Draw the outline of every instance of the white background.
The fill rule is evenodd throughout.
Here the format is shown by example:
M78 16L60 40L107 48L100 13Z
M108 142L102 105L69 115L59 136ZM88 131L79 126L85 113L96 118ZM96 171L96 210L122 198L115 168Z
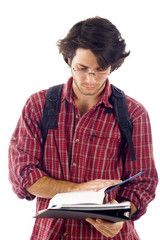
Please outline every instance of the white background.
M75 1L71 0L65 1L60 0L56 1L28 0L29 1L19 0L1 0L0 5L0 102L0 138L1 160L0 181L1 185L0 190L1 211L0 212L1 224L0 239L29 240L34 221L32 218L35 212L35 201L29 202L25 200L20 200L12 191L11 186L8 181L8 147L10 138L15 127L23 106L29 96L33 93L51 86L58 83L66 82L70 75L70 71L59 54L56 45L57 40L64 37L73 24L88 17L99 16L107 18L116 25L126 40L127 46L127 50L131 50L131 54L121 68L110 76L110 82L116 85L122 89L129 95L142 103L149 112L153 135L154 151L156 166L160 173L159 151L160 135L160 116L159 99L160 93L159 89L160 51L160 28L159 1L136 0L132 1L128 0L98 0L100 1L88 0ZM139 220L135 223L138 232L142 240L159 239L159 224L157 216L160 214L160 193L158 187L156 199L150 205L146 214Z

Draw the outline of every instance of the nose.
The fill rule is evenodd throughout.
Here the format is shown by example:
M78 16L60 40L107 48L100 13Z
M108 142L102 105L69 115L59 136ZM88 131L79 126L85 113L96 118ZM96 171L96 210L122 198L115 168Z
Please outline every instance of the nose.
M95 78L94 73L88 73L87 78L87 82L91 84L95 82L96 81Z

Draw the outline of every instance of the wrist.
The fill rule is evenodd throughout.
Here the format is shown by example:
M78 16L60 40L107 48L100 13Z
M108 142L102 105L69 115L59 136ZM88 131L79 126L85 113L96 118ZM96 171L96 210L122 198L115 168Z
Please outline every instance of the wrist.
M130 201L131 207L131 216L135 214L137 211L137 209L135 205L131 202Z
M131 213L131 217L133 215L137 212L137 208L136 207L133 203L133 202L130 201ZM127 201L125 200L121 202Z

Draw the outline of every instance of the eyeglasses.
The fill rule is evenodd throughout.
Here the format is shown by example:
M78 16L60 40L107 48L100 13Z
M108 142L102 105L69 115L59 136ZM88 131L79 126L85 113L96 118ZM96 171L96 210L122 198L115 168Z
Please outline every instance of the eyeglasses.
M83 78L87 78L91 75L93 75L95 80L105 80L108 74L109 73L96 73L88 72L86 69L76 70L74 67L73 70L76 74L78 77Z

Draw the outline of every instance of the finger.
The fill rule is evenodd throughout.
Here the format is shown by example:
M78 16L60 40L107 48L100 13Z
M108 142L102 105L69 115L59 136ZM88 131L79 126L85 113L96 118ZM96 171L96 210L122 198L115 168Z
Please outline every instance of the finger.
M114 223L102 220L103 219L96 219L95 222L91 222L93 223L92 225L99 231L104 235L107 237L113 237L117 235L121 230L123 227L124 222L120 222Z
M98 230L101 232L102 232L103 228L105 228L106 233L111 227L114 223L113 223L106 221L103 220L98 218L97 219L87 218L86 217L86 221L91 224Z
M95 228L105 236L108 237L113 237L118 234L121 229L122 229L123 225L124 222L113 223L106 221L105 221L101 219L97 219L87 218L86 221L93 225Z
M96 219L88 218L85 220L90 223L94 228L102 234L107 237L110 237L111 235L109 230L108 232L108 230L105 226L105 229L102 224L104 223L104 221L100 219Z
M96 220L91 218L86 218L86 221L92 225L94 226L96 222Z
M98 190L106 188L106 189L110 187L118 184L122 182L122 180L95 180L91 181L94 187L98 188L96 189Z
M118 204L118 202L114 199L113 199L108 203L113 204Z

